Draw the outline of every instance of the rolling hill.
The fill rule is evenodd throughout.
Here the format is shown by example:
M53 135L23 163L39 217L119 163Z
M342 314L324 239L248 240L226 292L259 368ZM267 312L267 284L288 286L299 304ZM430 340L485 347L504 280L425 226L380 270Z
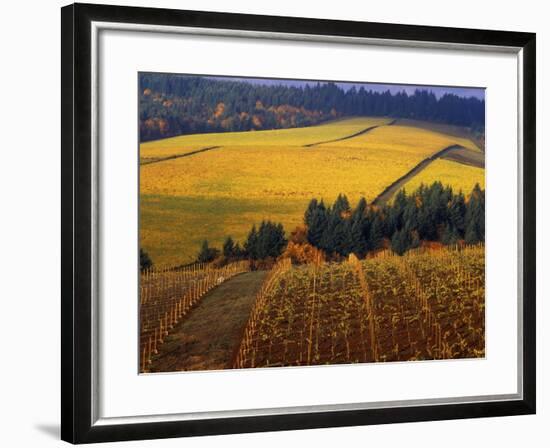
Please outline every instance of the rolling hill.
M219 247L228 234L241 243L252 224L268 219L282 223L288 232L301 223L305 208L313 196L332 202L339 193L345 193L353 204L364 196L371 203L389 185L444 148L456 145L462 156L449 160L436 159L405 182L406 189L436 180L467 192L477 183L484 184L484 169L478 166L483 157L483 152L465 130L446 133L440 128L429 129L427 125L417 125L410 121L403 124L387 118L360 117L340 120L305 128L187 135L144 143L140 146L140 181L141 245L159 265L192 262L202 240L207 238L212 245Z

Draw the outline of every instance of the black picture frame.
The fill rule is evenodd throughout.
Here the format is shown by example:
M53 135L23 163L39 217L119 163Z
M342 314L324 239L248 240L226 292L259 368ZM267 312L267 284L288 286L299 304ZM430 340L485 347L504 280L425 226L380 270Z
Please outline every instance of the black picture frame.
M530 33L387 24L238 14L81 4L74 4L62 8L61 60L62 116L62 271L61 282L62 290L61 329L62 353L61 438L67 442L80 443L301 429L515 415L536 413L536 340L535 336L536 266L536 159L536 35ZM517 400L383 408L246 417L216 418L188 421L169 421L94 426L92 412L92 370L93 366L92 327L92 177L91 142L92 131L91 82L91 22L98 21L212 28L385 39L397 41L437 42L451 44L473 44L491 47L504 46L515 47L522 51L523 107L521 111L523 135L523 158L521 162L523 182L521 200L523 221L521 278L523 290L522 310L523 398Z

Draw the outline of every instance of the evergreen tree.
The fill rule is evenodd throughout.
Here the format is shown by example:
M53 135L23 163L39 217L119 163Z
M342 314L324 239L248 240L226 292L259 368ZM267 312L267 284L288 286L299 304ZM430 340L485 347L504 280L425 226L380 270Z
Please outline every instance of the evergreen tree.
M315 198L310 201L306 210L304 214L304 223L309 227L310 227L312 223L313 217L318 208L319 205L317 199L316 200Z
M339 194L333 206L332 210L334 214L336 214L341 217L344 215L348 214L350 211L350 205L346 195L340 194Z
M336 252L336 248L344 241L336 241L337 235L342 236L342 234L338 228L341 220L340 216L329 208L327 211L327 219L326 224L324 228L320 242L320 248L324 250L330 254Z
M339 254L346 257L354 251L354 244L353 240L352 231L353 220L351 218L347 218L342 221L341 227L343 236L343 241L341 246L338 251Z
M389 235L393 234L394 232L403 228L403 217L405 209L408 203L406 192L402 188L396 195L392 206L389 210L387 215L388 217L388 231Z
M321 202L312 213L310 220L310 224L308 225L307 236L308 242L314 246L320 247L322 237L324 232L327 225L327 211L322 201Z
M460 191L458 195L453 196L450 202L449 209L449 221L451 225L456 231L458 238L464 237L465 229L465 222L466 208L465 199L463 193Z
M437 232L436 230L438 225L447 221L447 202L448 204L447 194L441 182L434 182L429 188L426 200L426 205L429 218L433 226L431 230L435 230L434 234L432 234L432 239L437 239Z
M381 247L383 241L384 233L384 225L381 216L378 214L376 214L372 222L370 229L369 237L368 242L368 246L369 250L375 250Z
M235 254L235 245L233 239L229 235L225 240L223 246L223 253L224 257L229 258L233 257Z
M419 234L421 239L426 240L432 241L437 240L437 224L435 221L434 215L430 209L430 205L424 202L423 206L418 210L417 216L418 228Z
M465 239L468 244L475 244L485 240L485 204L484 195L479 185L476 184L471 194L466 207L465 223L466 231Z
M391 237L396 229L393 229L390 222L390 216L392 213L392 204L386 203L382 208L374 212L379 217L380 221L380 230L381 228L383 238L387 238L391 239Z
M367 237L368 233L367 222L366 218L363 211L363 213L354 213L352 217L349 232L349 247L348 245L349 252L354 252L357 256L362 257L367 253L368 249L368 242Z
M418 232L415 230L410 233L410 242L409 247L412 249L420 247L420 241Z
M477 244L479 241L478 233L477 233L475 225L473 222L469 221L467 224L465 235L465 240L466 244Z
M407 251L409 247L409 238L408 233L405 229L401 229L394 233L391 240L391 247L394 252L399 255L403 255Z
M144 271L152 267L153 263L150 257L146 251L140 248L139 254L140 264L140 271Z
M404 209L403 214L403 228L409 232L418 230L418 211L416 205L416 201L415 197L410 197Z
M197 261L200 263L207 263L213 261L219 254L219 250L218 250L214 248L210 248L208 244L208 241L205 239L201 245L201 248L197 256Z
M444 229L442 236L441 242L446 245L453 245L457 243L459 238L458 232L457 231L453 226L452 224L447 223Z
M276 224L269 221L262 221L258 230L256 230L255 224L249 233L247 240L245 244L245 249L250 259L259 260L269 257L276 258L281 254L286 246L287 242L282 224Z
M285 232L282 224L280 223L276 224L270 223L270 227L269 234L270 243L269 256L274 257L279 257L284 250L286 246L288 241L285 237Z
M365 198L361 197L353 213L352 217L355 219L360 218L364 218L367 210L367 202Z
M234 247L234 250L233 250L235 258L243 258L246 254L245 250L242 248L239 242L237 242Z
M244 247L247 256L252 259L258 259L258 233L254 224L247 237Z
M262 221L258 229L257 246L257 259L263 259L267 257L269 253L269 250L271 242L270 240L271 236L269 233L270 229L267 224L266 221Z

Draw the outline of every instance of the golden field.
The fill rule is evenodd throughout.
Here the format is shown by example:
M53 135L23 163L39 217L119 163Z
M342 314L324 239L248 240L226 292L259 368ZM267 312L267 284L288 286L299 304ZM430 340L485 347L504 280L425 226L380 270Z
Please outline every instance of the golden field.
M195 151L202 148L213 146L270 146L274 145L295 146L300 146L343 137L351 135L369 127L385 124L392 120L385 118L377 118L362 117L342 120L336 120L328 123L310 127L259 131L199 134L180 136L140 144L140 160L155 159L173 156Z
M405 119L401 118L397 120L397 124L407 126L425 129L455 137L462 138L468 140L479 149L483 150L485 146L484 134L479 132L473 132L469 129L461 126L440 123L436 123L427 121L411 119Z
M438 159L433 162L421 172L404 185L406 191L411 192L417 189L421 184L430 185L436 181L441 181L445 186L450 185L455 192L462 191L466 196L470 193L477 182L483 190L485 187L485 169L479 168L443 159Z
M225 147L184 158L176 159L141 167L141 194L198 197L237 198L268 198L274 201L299 198L308 200L315 197L332 202L340 192L345 192L351 201L357 201L361 196L371 201L387 185L407 172L432 152L413 154L395 149L381 148L375 151L366 151L360 148L348 148L320 147L306 148L287 146L240 147Z
M334 147L361 148L371 150L376 150L383 148L390 150L397 150L406 153L424 156L429 155L446 147L457 144L469 149L480 151L478 147L469 139L449 135L421 128L396 124L391 126L385 126L375 129L370 132L348 140L326 144Z
M187 263L193 260L204 238L218 248L228 234L242 243L251 226L266 218L282 223L288 233L301 222L306 205L314 196L331 203L339 193L345 193L353 205L363 196L370 202L386 187L431 154L456 143L480 152L471 140L411 126L382 126L360 136L310 147L303 145L346 137L369 127L389 123L390 119L365 117L340 120L321 125L305 128L180 136L142 144L140 148L141 161L168 157L212 146L220 146L215 150L140 166L140 181L141 245L157 264ZM437 160L418 175L419 182L430 183L432 178L464 189L478 181L483 187L484 170L446 161ZM415 177L406 186L407 190L414 188Z

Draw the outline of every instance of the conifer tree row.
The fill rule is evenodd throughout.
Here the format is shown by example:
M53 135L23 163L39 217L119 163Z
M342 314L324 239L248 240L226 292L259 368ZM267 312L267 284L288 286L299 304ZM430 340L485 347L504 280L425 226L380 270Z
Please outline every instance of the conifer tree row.
M287 244L287 240L285 236L285 232L282 224L264 220L260 224L258 228L253 225L242 248L239 242L236 243L231 236L227 236L223 244L221 251L210 246L207 240L203 241L199 252L197 256L197 261L202 262L210 262L222 255L227 260L245 259L246 258L253 260L262 260L270 257L275 258L281 255Z
M446 245L452 245L462 241L468 244L474 244L485 241L485 193L477 183L467 198L461 191L455 194L450 186L444 187L441 182L435 182L430 186L422 185L415 191L408 195L404 189L397 193L392 203L381 207L370 206L362 197L353 210L346 195L340 193L333 204L326 205L323 200L311 199L304 213L305 232L308 243L330 255L347 256L352 253L363 258L367 253L382 248L386 239L395 253L402 255L408 250L419 246L422 241L439 241ZM262 221L259 226L253 225L242 247L229 236L225 240L221 250L210 247L207 241L203 242L197 258L198 262L210 262L222 254L226 260L244 259L259 260L280 257L288 243L282 223Z
M454 244L463 239L468 245L485 241L485 195L477 183L467 200L462 192L454 193L451 187L444 187L441 182L436 182L429 186L422 185L409 196L403 189L397 193L392 204L377 208L368 206L364 198L360 200L355 209L351 210L348 199L345 195L339 195L333 205L327 205L321 200L313 199L309 204L304 215L304 222L307 227L307 238L309 243L331 255L337 254L343 256L353 253L361 257L370 251L380 248L385 237L389 240L395 253L402 254L410 248L418 247L421 240L432 241L440 241L447 245Z

